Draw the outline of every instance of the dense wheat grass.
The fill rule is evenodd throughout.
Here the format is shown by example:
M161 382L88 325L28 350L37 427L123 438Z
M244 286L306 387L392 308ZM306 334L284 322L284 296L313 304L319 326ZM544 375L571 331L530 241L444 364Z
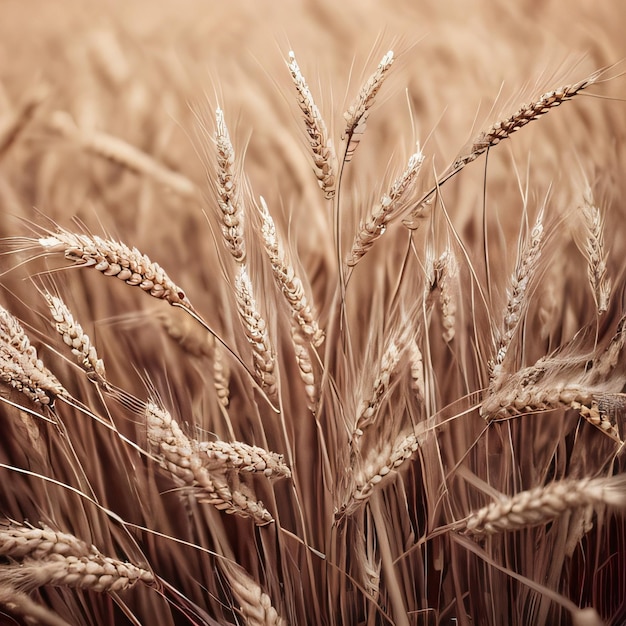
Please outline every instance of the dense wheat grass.
M478 0L467 20L448 19L468 9L462 2L271 2L185 3L114 0L89 12L66 0L35 3L38 19L19 2L7 0L0 27L0 92L0 425L0 623L60 626L85 624L403 626L618 625L626 621L626 488L625 479L626 351L624 241L626 144L624 77L597 72L626 56L623 37L624 9L614 3L524 3ZM567 62L557 72L556 45L564 45ZM583 49L589 56L578 64L571 59ZM586 29L566 24L569 15Z

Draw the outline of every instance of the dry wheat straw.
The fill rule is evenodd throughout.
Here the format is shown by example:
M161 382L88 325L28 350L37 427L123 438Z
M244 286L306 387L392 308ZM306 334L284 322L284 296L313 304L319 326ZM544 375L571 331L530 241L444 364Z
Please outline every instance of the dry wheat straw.
M360 229L354 240L347 262L347 266L355 266L358 262L371 248L374 244L384 233L388 225L406 205L406 198L414 185L424 160L424 156L421 151L418 144L416 152L410 158L406 168L402 174L396 178L388 192L382 196L379 202L371 212L365 221L361 222Z
M475 138L468 153L457 158L452 166L452 170L459 170L485 152L523 127L527 124L543 115L553 108L573 98L596 81L597 76L595 75L576 83L563 86L555 90L545 93L536 101L522 106L518 111L509 117L498 122Z
M317 321L312 307L308 302L302 282L295 272L294 268L288 261L278 238L273 220L264 199L260 197L262 225L261 231L265 249L270 262L274 278L281 290L291 310L293 316L299 325L303 334L316 346L322 345L324 334Z
M147 176L185 198L193 198L197 193L197 188L188 178L167 168L145 152L117 137L98 131L79 128L68 113L57 111L50 120L50 127L61 135L77 142L83 149L123 167L135 173Z
M394 60L394 56L393 51L389 50L383 57L376 70L368 79L362 87L354 102L350 105L344 115L346 123L344 134L347 141L346 150L344 161L348 163L351 159L360 142L360 136L365 132L367 119L371 108L377 94L389 72Z
M382 356L374 381L372 390L366 399L362 400L357 413L357 417L354 429L352 435L352 444L356 444L366 429L375 422L383 397L389 389L392 378L396 372L401 356L401 352L395 342L391 341L387 346Z
M58 297L45 292L45 297L51 312L57 332L61 335L65 344L70 347L73 354L81 366L86 372L95 376L97 381L102 381L106 379L104 363L98 356L95 348L81 326L74 318L66 304Z
M276 394L275 358L268 335L266 322L259 312L254 298L252 285L245 266L241 266L235 280L235 291L238 311L242 321L247 339L252 348L255 371L259 382L271 398Z
M36 349L31 345L29 339L17 319L0 305L0 380L19 391L32 401L44 405L52 405L57 397L69 397L69 394L38 357Z
M589 506L596 508L603 505L619 508L626 508L626 480L623 475L609 478L602 478L560 481L519 493L511 497L506 497L470 514L465 523L466 532L476 535L493 534L510 530L516 530L543 524L557 518L567 511Z
M544 232L541 213L540 213L527 241L523 247L518 257L516 268L512 277L510 286L507 290L508 299L504 314L503 327L499 335L495 360L490 364L491 376L490 384L492 389L496 389L501 385L503 378L503 364L515 333L521 321L528 302L528 292L529 284L535 272L540 255Z
M221 226L226 247L237 263L245 263L246 253L244 233L244 211L238 175L234 167L235 156L233 147L222 111L219 107L216 111L216 130L215 137L217 153L217 181L218 203L221 213Z
M606 275L606 263L607 255L604 248L603 223L599 208L594 205L590 188L584 194L584 201L581 210L587 234L585 242L585 252L588 262L588 278L594 297L597 310L601 314L607 311L608 307L611 289L611 282Z
M423 440L423 435L416 432L410 432L398 436L393 443L382 443L369 454L367 459L363 461L359 469L354 470L354 481L349 494L337 513L337 517L345 515L349 516L353 514L365 504L384 480L414 456Z
M303 381L308 402L307 407L314 413L316 412L318 403L320 398L319 386L315 378L315 374L313 368L313 363L310 352L302 335L299 328L292 323L291 332L292 342L294 349L296 361L301 379Z
M246 490L230 489L225 471L232 468L232 463L225 454L221 459L215 454L209 456L203 451L199 442L186 436L178 424L168 412L151 402L146 405L147 431L148 441L151 447L163 456L161 465L185 486L190 489L199 501L210 504L227 513L253 519L259 526L274 521L261 501L256 501Z
M298 93L298 103L303 114L309 143L312 151L315 173L321 188L327 199L331 199L335 194L336 174L336 155L324 121L316 104L315 103L307 83L297 63L294 52L290 50L288 66L295 86Z
M165 300L171 304L181 305L192 310L193 308L182 290L172 281L161 267L135 248L129 248L125 244L93 235L71 233L65 230L60 230L55 233L38 239L37 242L49 253L63 252L66 259L85 267L92 267L107 276L114 276L132 286L136 286L156 298Z
M257 581L247 574L239 565L223 560L220 565L228 581L231 592L240 606L239 610L246 626L287 626L287 622L281 617L273 606L271 598L264 591Z

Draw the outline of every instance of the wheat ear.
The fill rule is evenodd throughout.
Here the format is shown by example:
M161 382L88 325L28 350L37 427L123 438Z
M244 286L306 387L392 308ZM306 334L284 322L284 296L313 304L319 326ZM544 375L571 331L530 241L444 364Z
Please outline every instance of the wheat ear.
M454 284L458 275L458 264L452 250L449 248L435 261L433 269L436 283L439 288L443 331L442 336L445 342L448 343L454 338L455 334L457 303L456 292L454 288Z
M32 624L38 626L70 626L70 624L45 607L36 603L25 593L17 590L9 584L0 585L0 605L7 611L14 616L20 616L25 624Z
M294 349L296 361L301 379L303 381L308 402L308 408L315 414L320 397L319 386L315 378L313 367L313 363L310 351L298 327L292 323L291 332L292 342Z
M406 197L414 185L424 159L418 143L416 152L411 156L403 173L395 179L388 193L384 194L365 221L361 222L359 231L355 238L347 262L347 266L355 266L358 262L371 248L374 244L384 233L388 225L398 214L404 208Z
M83 267L92 267L108 276L114 276L132 286L137 286L154 297L193 310L191 304L180 287L173 282L161 267L135 248L131 248L122 243L100 237L73 233L60 229L55 233L38 239L37 242L48 252L53 253L62 252L67 259Z
M222 111L219 107L216 111L216 130L215 137L217 153L217 180L218 202L221 213L221 226L226 247L237 263L244 263L246 256L244 233L244 210L241 196L240 183L234 167L235 156L233 147Z
M90 554L92 548L72 534L55 531L44 525L40 528L31 527L7 520L0 523L0 555L14 560L18 560L27 557L34 560L39 560L55 555L70 556L86 556Z
M383 57L377 68L362 87L353 103L348 108L344 114L344 118L346 123L344 134L347 141L346 150L344 161L349 163L360 141L361 135L365 132L367 119L371 108L377 94L389 72L394 60L394 53L390 50Z
M588 277L598 312L601 314L607 311L608 307L611 289L611 282L606 275L606 259L607 255L604 248L603 223L599 208L594 205L590 189L584 194L584 201L581 210L585 227L587 234L584 251L588 261Z
M290 50L288 67L298 94L298 103L303 114L313 158L315 173L321 188L328 200L335 196L336 172L336 155L324 121L316 104L306 81L297 63L294 52Z
M104 382L106 378L104 364L98 356L95 348L91 342L89 337L83 330L81 326L74 318L66 304L59 298L48 293L44 293L54 321L56 330L61 336L65 344L70 347L73 354L82 368L99 382Z
M247 340L252 347L254 366L258 381L271 398L276 393L275 357L270 342L266 323L259 312L254 298L252 285L245 266L241 266L235 280L235 291L238 311L242 321Z
M11 118L0 126L0 161L18 140L35 116L46 96L47 90L42 86L40 86L28 96Z
M425 384L423 356L416 339L409 343L409 357L411 380L412 387L416 394L418 400L423 401L425 397Z
M213 354L213 376L215 389L218 401L225 409L229 406L230 396L230 390L229 386L230 376L230 369L227 361L224 357L223 350L221 344L216 344Z
M0 380L19 391L32 401L44 405L52 406L57 397L69 397L69 394L38 357L36 349L31 345L29 339L18 320L0 305Z
M505 497L469 515L465 522L465 531L475 535L488 535L511 530L516 530L543 524L557 518L567 511L589 506L596 508L605 505L616 508L626 508L626 479L623 475L609 478L602 478L559 481L519 493L511 497Z
M288 261L277 235L275 225L264 199L260 197L262 225L261 231L265 250L269 259L275 281L281 290L291 310L293 316L299 325L303 334L316 346L320 346L324 339L324 334L317 321L314 311L305 294L303 283L296 274L294 268Z
M197 195L197 188L188 178L167 168L145 152L117 137L98 131L79 128L69 114L58 111L51 117L50 128L62 135L75 141L85 150L125 168L134 173L144 175L159 183L185 198L191 198Z
M475 138L468 153L457 158L452 167L453 171L461 169L467 164L473 161L489 149L508 137L532 121L537 119L552 109L573 98L596 81L598 75L594 75L588 78L576 83L563 86L555 90L545 93L537 100L531 103L523 105L519 110L509 117L498 122Z
M496 357L490 364L491 376L490 384L492 389L496 389L501 385L503 377L503 364L513 338L522 318L528 302L528 289L540 256L544 232L541 212L527 240L518 257L516 268L512 277L510 286L507 290L508 299L504 314L503 326L498 338Z
M275 609L269 596L262 588L259 583L246 573L239 565L224 560L219 564L228 581L230 589L235 599L240 604L240 612L247 626L286 626L286 622Z
M216 469L216 457L208 457L202 450L198 442L186 436L178 424L168 412L149 401L146 406L147 430L148 442L153 449L162 455L161 466L193 492L199 501L210 504L227 513L253 519L260 526L274 521L262 502L255 500L246 493L238 490L231 490L226 479L227 459L223 457L221 470ZM208 465L214 467L213 472Z

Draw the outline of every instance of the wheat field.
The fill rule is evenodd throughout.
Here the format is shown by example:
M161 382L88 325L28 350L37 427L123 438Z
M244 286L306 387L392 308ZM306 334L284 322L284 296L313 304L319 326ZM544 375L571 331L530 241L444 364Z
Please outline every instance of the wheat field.
M518 624L593 626L626 624L626 421L625 204L626 147L625 9L620 2L462 0L232 2L3 1L0 13L0 623L49 625L174 624L460 626Z

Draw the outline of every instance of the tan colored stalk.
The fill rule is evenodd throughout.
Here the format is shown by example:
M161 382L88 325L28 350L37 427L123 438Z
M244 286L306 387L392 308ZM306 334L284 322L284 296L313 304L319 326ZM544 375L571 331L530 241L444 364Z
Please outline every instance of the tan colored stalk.
M261 196L262 235L265 249L271 264L272 273L277 284L281 290L291 310L293 316L299 325L302 333L316 346L320 346L324 339L324 334L317 321L313 308L308 302L302 282L296 274L294 268L289 262L278 238L273 220L264 199Z
M585 243L584 251L588 261L588 278L594 297L597 310L601 314L607 311L608 307L611 289L611 282L606 275L606 260L607 256L604 245L603 228L603 222L599 208L594 205L590 189L584 194L584 202L581 210L587 235Z
M468 153L457 158L452 166L452 170L458 170L473 161L486 151L511 135L532 121L537 119L555 107L573 98L596 81L597 75L588 78L576 83L563 86L555 90L545 93L537 100L531 103L523 105L519 110L509 117L499 121L474 139Z
M347 266L355 266L358 262L371 248L374 244L384 233L388 225L406 205L406 197L414 185L424 159L418 143L416 152L411 156L403 173L395 179L388 193L384 194L365 221L360 223L360 230L356 236L347 260Z
M315 103L307 83L297 63L294 52L290 50L288 66L295 86L298 93L298 103L303 114L313 158L315 173L321 188L328 200L335 196L336 172L336 155L324 121L318 108Z
M197 195L197 188L188 178L171 170L143 151L121 139L103 132L84 128L79 128L68 113L57 111L50 120L50 127L63 136L77 142L83 149L118 165L122 166L135 173L147 176L185 198L191 198Z
M540 255L543 238L543 231L542 214L540 213L527 241L523 247L518 257L516 268L512 277L510 286L507 290L508 299L504 314L503 327L499 334L496 356L494 361L490 363L491 374L490 379L490 388L496 390L501 386L504 374L503 364L512 340L518 328L528 304L528 288L537 266Z
M186 436L178 424L168 412L150 401L146 406L147 430L148 441L152 449L162 455L161 466L193 493L198 500L212 505L226 513L233 514L246 518L251 518L259 525L270 523L273 519L262 503L241 490L231 490L225 471L233 468L227 464L228 459L225 455L219 463L216 455L208 456L201 448L200 443Z
M98 381L102 382L106 379L104 363L98 356L95 348L81 326L74 318L70 310L61 299L46 292L45 297L51 312L57 332L61 335L65 344L70 347L73 354L82 368L89 374L95 376Z
M277 390L275 370L275 358L270 342L266 323L259 312L254 298L252 285L245 266L241 266L235 281L235 289L238 311L242 321L247 340L252 347L254 367L258 381L270 397L275 396Z
M215 137L217 153L217 180L218 202L221 213L221 226L226 247L237 263L244 264L246 257L246 251L244 233L244 209L241 195L240 182L234 166L235 158L234 150L222 111L219 107L216 111L216 132Z
M42 405L51 406L57 397L69 397L69 394L38 357L36 349L31 345L29 339L17 319L0 305L0 381L6 383L26 396L32 401Z
M294 348L297 366L302 381L303 381L308 402L308 407L314 414L317 410L317 406L319 401L319 386L316 380L313 368L313 364L310 352L303 337L302 337L299 327L292 324L291 332L292 342Z
M626 483L624 475L607 478L586 478L579 480L563 480L522 492L510 497L506 497L470 514L465 523L465 531L475 535L488 535L511 530L516 530L544 524L559 517L565 512L589 506L596 508L603 506L622 508L626 507Z
M264 591L257 581L247 574L239 565L225 560L220 562L220 566L228 581L230 590L239 605L239 610L246 626L286 626L287 622L281 617L273 606L271 598Z
M356 444L367 428L375 422L380 405L383 398L390 386L391 380L396 372L401 357L401 353L396 343L391 341L383 354L374 382L372 392L366 399L362 400L357 414L357 418L352 435L352 445Z
M82 267L92 267L108 276L114 276L132 286L136 286L156 298L165 300L173 305L177 304L193 310L191 304L181 289L169 277L161 267L135 248L130 248L122 243L100 237L96 235L76 234L61 229L55 233L38 239L37 242L48 252L53 253L62 252L66 258Z
M389 50L383 57L376 70L368 79L362 87L354 102L350 105L344 115L346 123L344 134L347 140L346 153L344 158L345 162L349 162L360 142L360 136L365 132L367 119L371 108L377 94L389 72L394 60L394 56L393 51Z

